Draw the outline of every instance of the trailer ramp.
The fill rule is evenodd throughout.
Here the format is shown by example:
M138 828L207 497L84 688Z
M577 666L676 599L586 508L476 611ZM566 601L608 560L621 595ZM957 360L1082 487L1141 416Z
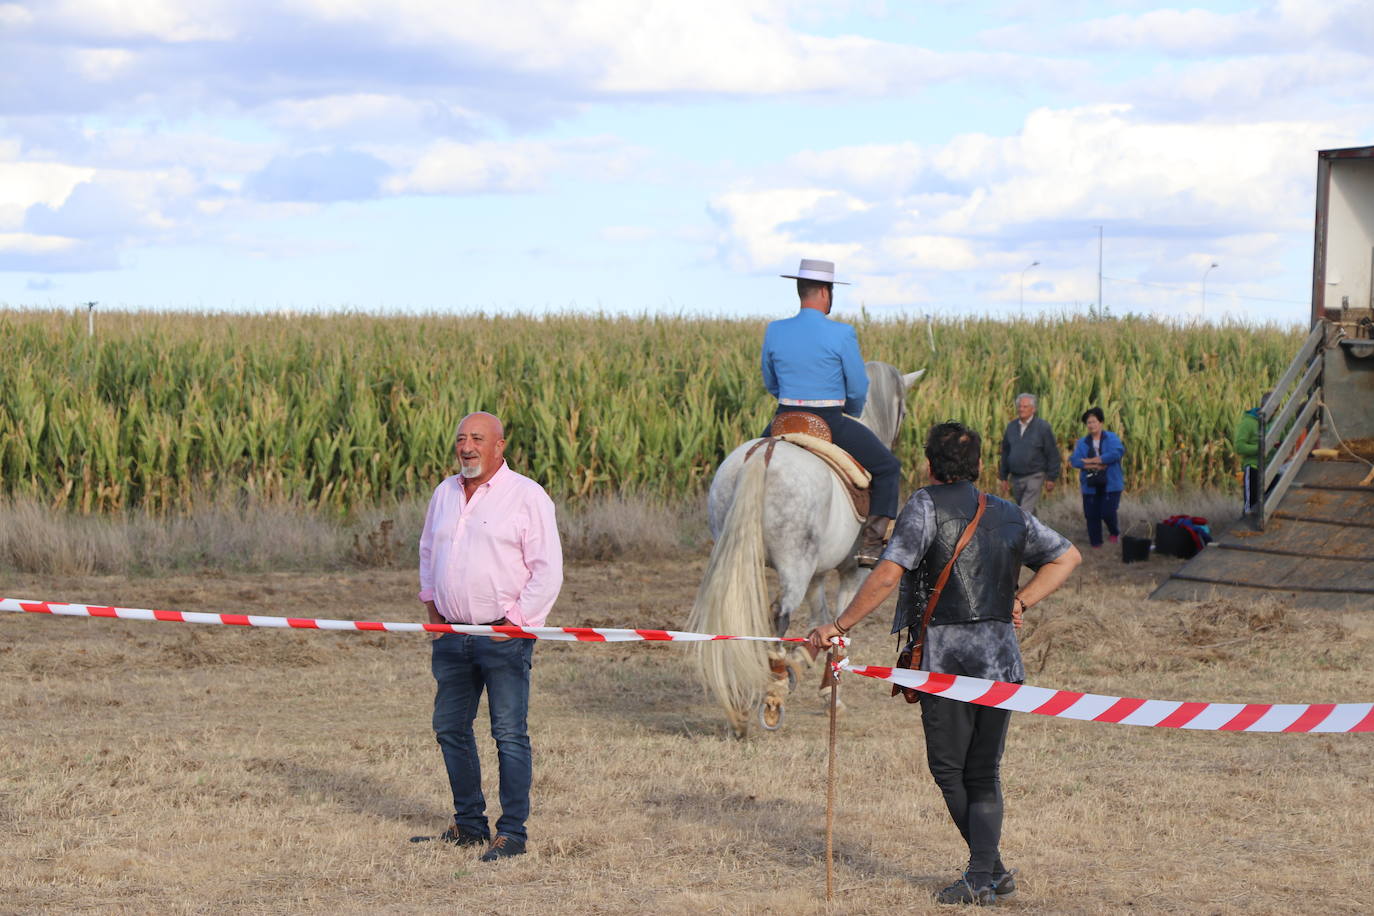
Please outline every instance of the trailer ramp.
M1279 597L1296 606L1339 609L1360 608L1374 609L1374 486L1359 484L1370 471L1368 464L1351 461L1323 461L1311 459L1305 461L1276 509L1270 513L1263 531L1257 531L1249 520L1241 519L1157 588L1150 597L1154 599L1206 600L1217 596L1242 600L1266 595Z

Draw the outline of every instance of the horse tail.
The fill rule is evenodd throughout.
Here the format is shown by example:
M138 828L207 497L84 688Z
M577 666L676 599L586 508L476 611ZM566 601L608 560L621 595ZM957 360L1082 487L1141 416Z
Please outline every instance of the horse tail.
M766 485L766 463L761 456L745 462L736 480L729 510L714 546L689 619L689 628L697 632L733 635L770 635L765 571L766 554L763 537L764 496ZM724 708L737 736L747 732L750 711L760 700L769 680L766 643L749 640L726 640L695 643L699 678Z

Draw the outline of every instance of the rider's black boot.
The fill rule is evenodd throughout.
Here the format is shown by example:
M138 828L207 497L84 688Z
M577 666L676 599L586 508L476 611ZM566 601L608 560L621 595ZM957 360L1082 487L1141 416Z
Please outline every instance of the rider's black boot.
M888 517L875 515L870 515L863 526L855 558L858 566L864 568L871 568L875 566L880 558L886 542L889 523L893 521Z

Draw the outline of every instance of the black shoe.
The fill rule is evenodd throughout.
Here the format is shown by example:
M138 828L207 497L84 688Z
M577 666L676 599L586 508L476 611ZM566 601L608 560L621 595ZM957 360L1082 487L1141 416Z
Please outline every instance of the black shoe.
M1000 874L994 874L992 878L993 886L998 900L1008 898L1016 894L1017 888L1015 879L1016 869L1011 869Z
M448 827L444 832L436 837L428 836L415 836L410 838L410 842L415 843L437 840L459 847L474 846L485 846L489 844L489 836L482 834L475 834L460 830L455 822Z
M962 875L955 883L944 889L936 896L936 902L942 904L971 904L977 906L994 906L997 900L997 895L994 884L990 883L975 889Z
M483 862L492 862L502 858L517 856L526 853L525 842L505 834L499 834L492 840L489 848L479 859Z

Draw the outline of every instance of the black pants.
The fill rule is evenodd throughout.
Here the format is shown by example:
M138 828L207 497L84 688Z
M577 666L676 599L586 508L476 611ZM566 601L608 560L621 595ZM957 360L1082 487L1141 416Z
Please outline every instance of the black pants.
M870 515L896 518L899 502L900 462L872 431L857 421L845 415L840 407L819 408L779 406L777 413L808 412L819 416L830 428L833 442L854 457L872 476L870 487ZM767 436L770 432L766 428L762 435Z
M992 874L1000 870L999 844L1003 815L1003 799L1000 782L1000 764L1010 719L1009 711L954 700L922 692L920 699L929 769L943 795L950 815L970 848L968 871Z
M1243 469L1244 513L1249 514L1257 510L1261 501L1260 474L1257 466L1245 466Z
M1081 492L1083 508L1087 530L1091 546L1099 547L1103 544L1102 524L1105 520L1110 536L1119 536L1118 511L1122 491L1108 491L1103 487Z

